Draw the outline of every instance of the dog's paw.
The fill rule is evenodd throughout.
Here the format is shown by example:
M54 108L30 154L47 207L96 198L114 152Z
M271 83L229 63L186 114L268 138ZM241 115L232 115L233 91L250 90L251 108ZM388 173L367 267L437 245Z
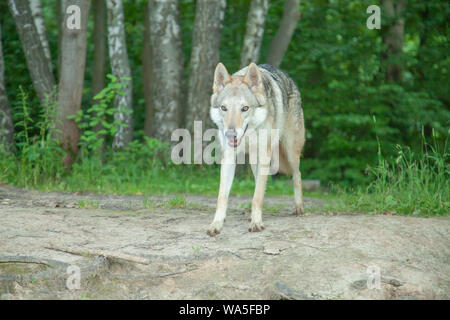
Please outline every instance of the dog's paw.
M301 206L297 206L294 211L293 214L296 215L301 216L299 215L304 215L305 213L304 207L302 204Z
M262 222L253 222L253 220L250 224L249 228L249 232L259 232L263 230L264 228L264 226Z
M223 225L223 223L217 222L213 222L210 226L208 230L207 229L207 234L211 237L213 237L217 235L221 232Z

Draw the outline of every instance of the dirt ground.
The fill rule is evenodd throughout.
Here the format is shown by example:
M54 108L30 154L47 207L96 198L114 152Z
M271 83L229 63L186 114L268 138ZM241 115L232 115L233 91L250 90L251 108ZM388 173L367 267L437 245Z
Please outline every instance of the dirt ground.
M450 218L425 218L351 213L347 214L326 214L313 210L321 200L306 198L306 206L313 212L300 217L293 216L293 198L289 197L266 197L263 218L266 229L258 233L248 233L248 217L244 212L251 201L251 197L231 197L228 216L221 234L214 238L207 236L206 231L213 217L216 197L187 196L184 204L172 197L153 197L47 193L31 191L0 185L0 299L450 299ZM77 269L80 275L79 290L76 281ZM90 250L102 250L103 255L94 254Z

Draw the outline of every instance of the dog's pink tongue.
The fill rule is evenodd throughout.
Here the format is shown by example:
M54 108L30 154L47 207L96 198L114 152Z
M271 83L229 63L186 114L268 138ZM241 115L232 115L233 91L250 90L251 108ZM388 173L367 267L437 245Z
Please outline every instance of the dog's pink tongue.
M236 146L238 142L236 138L232 138L234 139L228 139L228 143L231 145Z

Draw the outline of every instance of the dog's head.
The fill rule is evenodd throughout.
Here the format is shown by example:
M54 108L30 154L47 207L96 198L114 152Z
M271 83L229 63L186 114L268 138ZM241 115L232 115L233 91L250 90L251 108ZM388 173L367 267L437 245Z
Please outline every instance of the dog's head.
M211 103L210 116L224 136L228 144L233 147L237 147L241 141L248 129L254 129L264 122L267 116L267 109L263 107L266 101L261 73L259 69L255 63L252 63L242 71L246 73L242 75L234 75L231 77L223 64L219 63L215 70L213 88L213 94L211 98Z

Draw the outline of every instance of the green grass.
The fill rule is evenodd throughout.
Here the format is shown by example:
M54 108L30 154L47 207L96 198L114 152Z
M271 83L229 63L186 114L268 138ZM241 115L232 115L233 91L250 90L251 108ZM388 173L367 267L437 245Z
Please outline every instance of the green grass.
M123 150L107 150L102 154L96 141L84 139L80 146L80 157L68 172L62 164L63 152L53 140L50 134L51 116L47 113L41 113L36 121L32 121L27 105L26 94L21 91L16 112L16 133L17 149L15 153L7 153L0 148L0 183L8 183L19 187L50 191L87 192L105 194L135 194L148 196L153 195L177 194L176 198L171 198L165 205L169 208L186 208L191 206L181 194L197 194L218 196L220 171L219 165L174 165L170 158L170 146L156 139L146 138L142 141L133 141ZM324 198L326 205L318 209L330 211L405 214L426 216L441 215L448 215L450 210L450 182L449 156L447 143L439 148L435 139L432 145L426 142L422 133L422 150L416 153L407 148L397 146L397 157L393 159L383 159L380 146L378 152L378 165L367 169L368 179L372 182L367 186L359 186L352 189L332 188L332 193L316 193L304 195ZM267 184L266 195L293 195L291 178L282 176L269 176ZM247 170L233 182L231 195L253 195L255 183L251 171ZM157 205L148 197L143 200L144 207L152 209ZM99 203L91 202L79 203L80 207L97 208ZM278 213L282 207L265 207L267 211Z
M218 166L177 166L163 161L160 155L150 155L156 151L142 143L139 152L129 150L108 154L109 161L103 162L97 157L82 158L75 164L70 172L61 173L63 169L56 164L49 167L40 167L38 172L33 166L32 161L21 160L17 161L13 155L2 157L0 161L0 182L46 191L76 191L106 194L128 194L153 195L178 194L167 202L166 208L187 208L188 204L185 198L179 194L197 194L218 196L220 171ZM357 212L419 215L423 216L448 215L450 210L449 155L446 148L440 151L426 144L424 150L421 154L414 154L410 149L398 147L398 157L390 162L380 156L378 165L367 170L373 181L367 187L361 186L352 189L335 187L328 193L321 192L305 193L306 196L320 197L326 200L320 210L339 212ZM266 195L293 195L290 177L280 177L269 177L267 185ZM252 196L254 188L254 180L251 173L235 179L231 194ZM148 208L154 208L156 204L146 197L143 204ZM94 208L99 206L95 203L80 203L80 207ZM283 208L266 208L264 210L276 213ZM46 162L50 155L44 155ZM32 173L28 176L24 173Z
M79 200L77 204L79 208L94 209L98 209L99 207L99 202L95 200Z
M419 154L415 153L409 148L403 148L397 145L397 158L393 161L388 161L382 158L379 152L379 162L377 166L369 169L369 173L375 178L366 188L360 187L353 190L335 189L336 198L321 208L327 211L379 213L424 216L439 216L450 215L450 176L449 155L446 143L440 151L436 145L432 146L426 143L424 138L423 149Z
M156 208L157 206L157 205L156 201L153 200L147 197L142 200L143 204L143 206L147 209L152 209L152 210Z
M187 202L185 197L183 196L178 195L174 198L171 198L167 203L167 207L171 209L172 208L186 208L187 206Z

